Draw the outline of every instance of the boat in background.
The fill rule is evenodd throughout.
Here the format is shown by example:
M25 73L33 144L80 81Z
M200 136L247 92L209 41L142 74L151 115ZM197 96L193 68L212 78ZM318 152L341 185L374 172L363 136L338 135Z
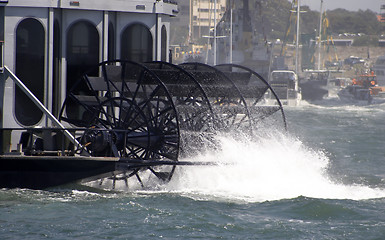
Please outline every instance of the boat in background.
M294 71L286 70L276 70L272 71L269 77L269 83L278 97L281 101L283 105L292 106L298 106L302 98L301 93L298 82L298 75ZM266 99L273 99L272 93Z
M328 86L327 84L328 95L325 97L328 98L338 98L338 93L344 88L352 83L352 79L347 77L334 77L336 78L332 78L328 79Z
M305 78L301 79L299 82L299 86L301 90L302 95L302 99L310 102L323 100L322 99L328 95L328 91L327 87L328 83L328 80L330 76L330 72L327 70L307 70L309 71L305 71Z
M379 86L385 86L385 55L378 57L378 58L375 63L373 67L373 70L377 77L377 81Z
M344 77L344 71L337 69L324 69L320 70L304 70L304 78L299 79L299 86L301 90L302 100L310 102L316 102L324 100L322 99L337 97L337 93L341 90L347 86L351 84L351 79Z
M351 83L344 88L339 91L338 94L339 97L342 101L355 104L374 104L385 103L385 86L379 86L374 72L371 73L358 76L357 79L353 79Z

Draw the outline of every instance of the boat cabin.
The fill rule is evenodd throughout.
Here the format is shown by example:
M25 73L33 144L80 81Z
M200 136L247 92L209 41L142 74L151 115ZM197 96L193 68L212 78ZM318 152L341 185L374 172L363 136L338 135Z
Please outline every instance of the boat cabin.
M282 100L283 104L293 106L297 106L302 98L298 83L298 75L294 71L286 70L275 70L270 73L269 82L271 86L274 90L278 98Z
M0 92L0 128L33 127L48 127L52 124L47 117L15 82L15 75L53 115L57 118L67 92L81 75L99 62L115 59L133 60L139 62L156 60L169 61L169 54L170 18L176 15L178 11L177 4L171 0L110 0L106 1L98 0L81 0L77 1L65 0L16 0L8 1L0 0ZM2 132L1 140L3 148L9 140L9 136Z

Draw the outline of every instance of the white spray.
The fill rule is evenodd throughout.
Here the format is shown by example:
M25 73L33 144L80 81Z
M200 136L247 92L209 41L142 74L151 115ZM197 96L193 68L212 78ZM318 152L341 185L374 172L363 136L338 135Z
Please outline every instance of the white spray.
M217 162L220 166L188 166L179 168L171 182L166 185L164 190L201 198L230 200L229 199L254 202L295 198L301 196L316 198L337 199L351 199L355 200L385 197L385 189L373 189L366 186L349 186L333 182L329 179L326 171L329 164L329 160L324 153L307 148L302 142L282 134L271 137L248 139L236 139L229 137L218 137L221 145L221 150L200 155L186 160L190 161Z

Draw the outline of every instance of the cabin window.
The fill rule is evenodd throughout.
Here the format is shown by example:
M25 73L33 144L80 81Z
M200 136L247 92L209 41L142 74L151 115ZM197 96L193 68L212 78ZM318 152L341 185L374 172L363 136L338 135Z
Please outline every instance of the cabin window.
M76 23L71 26L68 32L67 39L67 90L87 71L96 66L99 62L99 35L96 27L92 24L86 21L81 21Z
M108 29L108 60L114 60L116 58L115 51L115 31L114 26L110 21Z
M163 24L161 32L161 61L167 61L167 31L165 26Z
M16 59L15 72L18 77L35 96L44 104L44 100L45 56L45 31L43 26L37 19L29 18L21 21L17 27L16 32ZM20 88L16 85L15 90L15 117L22 125L29 126L38 124L44 114L40 110Z
M67 40L67 91L70 90L73 85L84 73L88 71L99 63L99 35L97 30L95 26L90 23L86 21L81 21L72 25L68 31ZM91 75L97 76L98 72L97 71Z
M99 64L99 33L94 25L87 21L80 21L73 24L69 29L67 35L66 55L67 57L67 92L71 90L71 88L82 75L87 72L88 76L98 76L98 70L94 67ZM75 118L74 114L75 116L81 116L82 114L79 109L71 108L70 103L67 107L67 115ZM88 72L92 69L95 69L94 72ZM81 87L78 91L82 91ZM86 89L86 86L83 87Z
M141 24L133 24L125 28L123 32L121 39L121 58L126 60L130 60L138 62L144 62L153 60L153 41L151 33L147 27Z

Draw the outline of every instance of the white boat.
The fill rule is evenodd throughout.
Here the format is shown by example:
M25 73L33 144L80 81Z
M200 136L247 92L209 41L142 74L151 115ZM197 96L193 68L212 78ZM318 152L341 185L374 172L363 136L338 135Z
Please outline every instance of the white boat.
M295 71L289 70L275 70L270 72L269 77L269 82L274 92L267 95L266 102L269 102L269 99L272 99L276 94L281 101L282 105L293 106L299 106L302 97L299 85L299 81L297 73L299 72L299 47L300 25L300 1L298 0L295 5L292 6L296 8L296 10L291 12L296 14L296 39L297 39L295 47Z
M298 75L294 71L286 70L276 70L271 72L269 79L269 83L278 97L281 101L283 105L292 106L298 106L302 98L301 93L298 82ZM272 93L266 98L268 99L272 97Z

